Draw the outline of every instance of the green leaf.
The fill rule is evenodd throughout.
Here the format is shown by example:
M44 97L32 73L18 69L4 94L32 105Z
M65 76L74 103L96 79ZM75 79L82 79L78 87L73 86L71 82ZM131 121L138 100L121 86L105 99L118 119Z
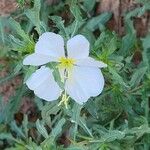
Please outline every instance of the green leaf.
M0 133L0 140L5 140L6 139L11 141L15 141L15 138L9 133Z
M14 69L14 74L18 74L23 67L23 65L22 60L19 62L18 63Z
M149 51L150 47L150 42L149 44L150 39L150 35L149 34L144 38L142 40L143 47L144 49L142 53L143 57L143 62L148 68L148 70L150 70L150 66L149 68L150 64L150 49Z
M74 142L76 140L76 136L77 132L80 119L80 112L82 108L82 106L75 102L73 108L72 109L72 113L71 122L74 123L73 134Z
M23 132L22 128L19 128L16 123L17 122L13 121L11 123L11 127L12 131L13 131L20 137L25 139L26 137L24 133Z
M29 67L25 67L25 71L24 84L30 76L35 72L37 67L31 66Z
M131 49L135 46L136 42L136 30L134 28L133 21L129 19L126 19L125 22L125 26L127 34L122 38L121 49L120 47L119 53L120 55L125 56L130 52L131 52Z
M55 138L61 133L63 125L64 125L66 121L63 117L62 119L58 121L57 125L52 129L52 131L50 135L54 138Z
M0 36L2 40L3 43L5 43L5 36L4 25L3 21L5 20L1 17L0 18Z
M75 146L71 145L72 146L68 146L70 147L65 149L67 150L86 150L84 147L80 146Z
M20 23L16 22L13 18L10 18L9 21L8 21L11 28L13 32L17 34L18 38L13 35L9 35L9 38L12 45L12 50L17 51L21 53L26 52L30 53L33 52L34 47L34 43L33 38L32 40L26 32L25 34L25 32L21 27Z
M28 137L28 130L29 132L28 125L29 122L28 121L28 116L25 114L23 119L22 126L24 132L26 137Z
M85 22L83 21L81 12L79 6L77 5L75 1L72 1L71 5L70 6L70 10L73 15L75 18L75 19L71 25L67 28L68 32L70 32L69 35L70 33L72 38L78 31L79 29L83 24Z
M87 111L93 116L91 117L98 118L98 111L97 113L98 110L96 106L95 100L94 102L93 99L91 99L86 103L85 107L87 110Z
M23 85L16 91L15 95L10 98L7 104L4 105L1 109L2 109L0 113L0 123L3 122L8 123L13 120L14 116L14 115L20 108L22 97L25 92L25 86Z
M25 4L25 0L16 0L17 2L17 4L18 2L20 6L23 6Z
M10 25L10 26L17 34L18 35L19 35L23 40L28 41L31 39L29 37L21 27L20 23L16 22L13 18L10 18L8 21Z
M70 10L71 12L75 18L75 20L82 21L82 15L79 7L75 1L72 1L70 6Z
M60 108L56 102L52 102L54 103L47 104L44 106L43 107L41 112L42 118L46 123L47 125L51 126L51 122L52 124L51 120L51 116L49 115L53 115L51 114L56 115L60 110Z
M135 35L128 33L130 34L125 35L122 39L122 42L121 47L119 53L123 56L127 55L134 46L135 42Z
M131 128L130 130L125 130L125 133L128 134L134 134L138 137L137 138L143 137L142 136L147 133L150 134L150 129L147 124L144 124L138 127Z
M44 138L48 138L49 136L46 129L43 124L43 123L39 121L39 118L36 122L36 127L38 131Z
M144 38L142 38L142 41L143 47L145 50L150 48L150 34L149 34Z
M135 71L134 72L130 81L131 82L129 82L131 87L136 86L138 86L141 81L142 80L144 75L145 75L147 70L147 65L146 67L142 67L138 69Z
M64 22L61 17L57 16L51 16L50 18L56 25L56 26L60 31L60 33L68 39L69 39L69 35L64 25Z
M20 74L20 72L16 73L18 74L12 73L5 77L1 78L0 79L0 85L5 83L6 82L10 80L19 74Z
M34 0L34 7L31 9L26 10L25 13L27 17L28 17L33 24L35 27L36 25L36 29L39 35L41 35L42 34L40 26L41 22L40 21L40 12L41 4L41 0Z
M95 17L94 17L87 22L86 26L89 30L94 31L98 28L100 24L103 25L105 25L107 21L111 18L112 14L108 12L106 12L102 14Z
M116 140L120 140L124 138L125 137L125 133L121 131L117 130L113 130L109 131L108 133L106 133L103 135L102 136L100 139L101 140L93 141L94 142L100 142L98 143L111 142Z
M126 87L128 87L128 86L125 82L123 78L124 77L122 77L118 74L116 70L111 67L107 67L109 68L109 71L112 75L113 81L120 84L122 87L122 85Z
M82 127L83 130L89 135L91 136L89 137L93 137L91 130L87 127L85 119L80 117L79 126Z
M91 11L94 7L96 3L96 0L85 0L83 5L86 10L87 11Z

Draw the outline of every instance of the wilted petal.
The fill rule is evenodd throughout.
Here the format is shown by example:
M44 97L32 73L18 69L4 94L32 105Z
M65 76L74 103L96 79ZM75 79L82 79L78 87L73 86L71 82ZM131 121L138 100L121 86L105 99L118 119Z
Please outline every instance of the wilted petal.
M61 91L61 90L58 85L55 81L53 75L52 76L52 71L47 67L44 66L39 69L34 73L31 76L26 82L27 85L29 89L33 90L36 96L41 97L39 98L43 99L47 101L50 101L58 99L59 95L60 97Z
M77 102L81 104L84 102L86 102L91 96L95 96L99 95L102 91L104 86L104 80L103 76L101 72L98 68L92 67L79 67L75 66L72 72L71 78L70 78L66 81L65 88L69 96Z
M80 66L89 67L97 67L102 68L107 67L107 64L106 64L101 61L97 61L94 59L90 57L84 59L80 59L76 60L76 65Z
M65 55L64 52L64 42L63 38L59 35L51 32L46 32L44 33L40 36L38 41L35 46L35 53L46 55L51 57L55 57L57 58L61 57Z
M89 53L90 44L89 43L87 39L82 35L77 35L75 36L69 40L68 39L67 45L67 49L68 57L73 58L80 59L88 57Z
M57 58L52 57L45 55L43 55L34 53L30 55L29 55L23 60L23 64L25 65L29 65L38 66L48 63L48 62L57 61Z

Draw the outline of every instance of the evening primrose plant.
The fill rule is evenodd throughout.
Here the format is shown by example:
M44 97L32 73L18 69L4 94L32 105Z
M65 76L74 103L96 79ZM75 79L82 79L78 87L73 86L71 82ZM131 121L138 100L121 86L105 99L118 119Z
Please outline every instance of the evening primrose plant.
M97 9L101 3L97 0L60 0L55 3L48 0L17 0L21 9L5 18L0 17L0 60L0 90L1 91L0 98L0 149L13 150L150 150L150 110L149 106L150 90L150 33L137 38L134 19L143 15L146 11L150 9L150 4L149 0L138 0L139 4L137 8L125 13L120 19L124 23L122 27L124 32L121 37L117 32L111 30L107 25L108 21L112 18L112 12L107 12L99 13ZM4 96L8 94L13 89L13 93L6 101Z
M107 66L106 64L100 61L97 61L90 57L89 56L90 44L88 40L82 35L77 35L68 40L66 46L67 50L64 49L65 44L63 39L60 35L50 32L46 32L40 36L38 41L35 46L35 53L29 55L24 59L23 63L24 65L43 66L30 76L30 78L26 81L28 88L34 91L35 95L47 101L52 101L58 99L63 92L61 103L59 104L63 103L67 106L67 102L70 97L76 101L77 103L82 104L88 100L92 96L94 97L98 95L102 92L104 85L104 78L99 68L102 68ZM44 65L49 62L57 62L56 68L59 70L60 77L63 84L63 89L61 89L57 83L59 81L55 81L51 69Z

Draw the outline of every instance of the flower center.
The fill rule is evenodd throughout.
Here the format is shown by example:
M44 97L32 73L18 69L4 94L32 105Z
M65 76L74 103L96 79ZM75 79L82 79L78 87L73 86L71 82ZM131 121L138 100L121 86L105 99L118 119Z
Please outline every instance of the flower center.
M62 57L59 59L60 65L59 63L59 67L67 69L71 69L73 66L75 62L75 60L71 58Z

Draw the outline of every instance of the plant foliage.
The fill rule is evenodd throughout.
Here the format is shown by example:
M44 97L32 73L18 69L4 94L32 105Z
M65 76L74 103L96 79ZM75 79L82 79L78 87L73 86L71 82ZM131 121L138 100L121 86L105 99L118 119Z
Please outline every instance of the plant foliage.
M109 30L106 25L113 15L109 12L104 12L94 17L94 11L96 4L96 0L62 0L56 5L49 5L43 0L36 0L29 2L28 9L24 0L17 0L21 9L9 17L0 17L0 58L8 60L9 72L7 76L0 78L0 87L9 81L19 76L23 79L20 86L16 90L14 95L10 97L7 103L4 100L2 94L0 97L0 149L13 150L150 150L150 129L149 125L150 121L149 103L150 97L150 36L149 32L145 37L138 37L134 25L134 17L141 16L146 12L150 10L150 4L149 0L137 0L141 5L128 13L124 14L125 30L125 34L122 38L114 32ZM34 46L40 35L47 31L51 31L61 34L66 40L79 33L87 37L91 44L91 50L90 55L96 59L101 60L108 64L107 68L103 70L106 83L104 90L100 96L89 99L85 106L81 106L71 101L67 109L63 106L58 106L59 100L52 102L46 102L34 96L35 95L24 86L24 81L35 71L36 67L29 67L21 65L23 58L34 51ZM22 114L22 120L18 122L14 116L19 113L22 103L22 97L29 96L36 109L34 112L36 115L35 120L32 120L31 116L27 113ZM4 28L9 28L11 32L6 32ZM1 71L6 67L0 64ZM66 16L62 16L65 10Z

